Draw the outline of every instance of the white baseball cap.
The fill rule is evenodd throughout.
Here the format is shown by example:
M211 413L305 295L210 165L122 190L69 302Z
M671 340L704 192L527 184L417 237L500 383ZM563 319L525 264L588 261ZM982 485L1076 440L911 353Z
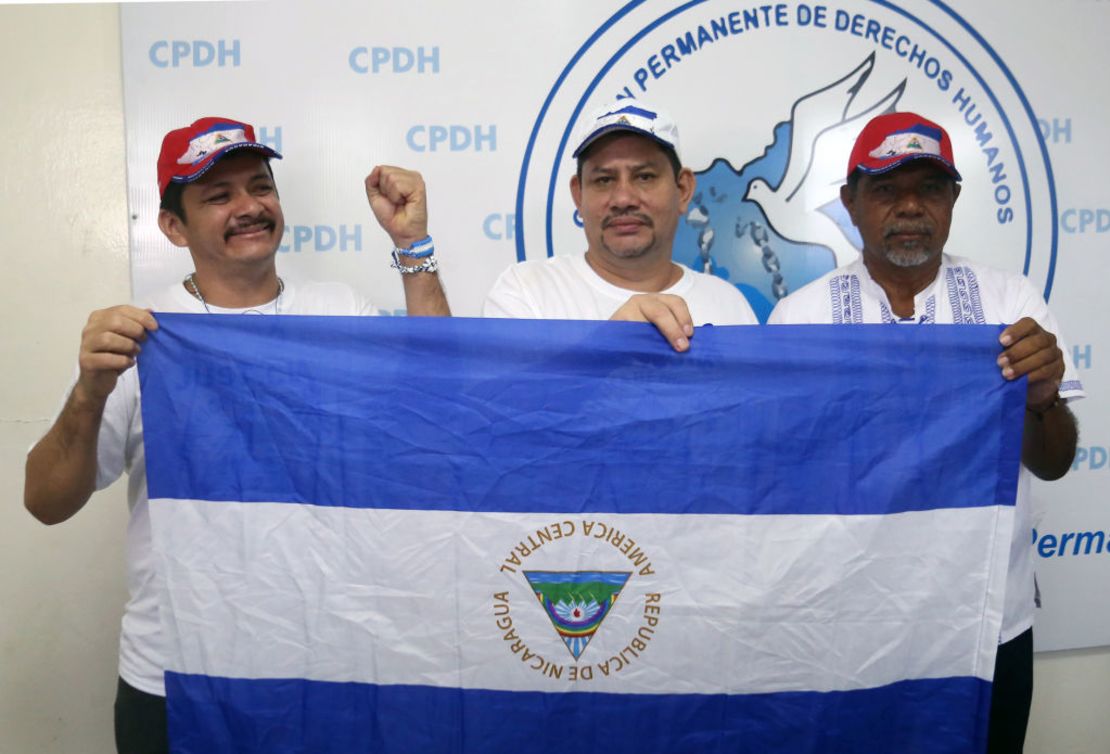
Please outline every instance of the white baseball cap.
M576 158L595 141L602 136L615 131L628 131L646 136L678 154L679 148L679 136L677 126L669 114L637 100L631 99L624 99L606 105L598 109L584 122L575 139L576 147L571 157Z

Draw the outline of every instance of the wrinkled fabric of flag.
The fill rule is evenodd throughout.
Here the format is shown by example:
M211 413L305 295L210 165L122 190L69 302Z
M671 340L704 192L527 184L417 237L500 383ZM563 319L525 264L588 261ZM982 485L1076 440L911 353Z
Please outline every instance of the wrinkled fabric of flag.
M169 721L173 752L467 753L970 752L983 751L1020 455L1025 382L1006 383L998 373L998 327L699 327L688 353L674 354L651 326L628 323L162 314L139 360L153 536L161 577Z

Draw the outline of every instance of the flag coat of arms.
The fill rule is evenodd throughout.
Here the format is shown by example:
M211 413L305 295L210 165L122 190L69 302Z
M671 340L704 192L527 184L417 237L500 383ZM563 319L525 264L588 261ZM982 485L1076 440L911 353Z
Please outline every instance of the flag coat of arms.
M673 354L650 325L500 320L164 315L140 357L144 434L153 531L161 578L169 721L174 752L568 752L969 752L983 749L1019 462L1025 384L1004 382L995 366L999 327L708 327L699 329L687 354Z

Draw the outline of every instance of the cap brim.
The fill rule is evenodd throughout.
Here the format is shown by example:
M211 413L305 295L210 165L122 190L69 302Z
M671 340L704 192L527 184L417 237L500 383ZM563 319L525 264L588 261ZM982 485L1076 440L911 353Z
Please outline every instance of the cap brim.
M586 137L572 154L572 158L577 159L583 151L587 149L601 137L611 133L623 131L649 138L669 150L675 151L674 145L647 130L623 123L612 123L604 126L596 130Z
M913 153L893 157L886 160L876 161L870 165L858 164L855 169L866 175L877 175L884 174L913 161L926 159L936 163L957 181L962 181L962 177L953 164L939 155L924 153Z
M201 177L215 164L225 156L232 152L247 149L259 153L268 158L282 159L282 155L267 145L256 142L237 142L214 152L198 163L193 166L195 170L185 175L175 175L170 178L171 183L187 184L197 180Z

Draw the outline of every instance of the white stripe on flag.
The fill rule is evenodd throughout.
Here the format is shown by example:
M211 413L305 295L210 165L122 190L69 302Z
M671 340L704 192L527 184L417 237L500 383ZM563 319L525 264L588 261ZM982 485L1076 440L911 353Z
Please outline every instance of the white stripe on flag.
M906 679L972 676L990 680L1000 624L1012 507L957 508L889 515L557 515L363 509L278 503L237 503L155 500L152 504L156 548L162 555L168 593L168 670L237 678L285 678L484 689L558 691L577 673L580 689L629 693L749 693L799 690L822 691L870 688ZM615 605L576 663L530 588L524 570L632 572ZM981 544L999 543L985 559Z

